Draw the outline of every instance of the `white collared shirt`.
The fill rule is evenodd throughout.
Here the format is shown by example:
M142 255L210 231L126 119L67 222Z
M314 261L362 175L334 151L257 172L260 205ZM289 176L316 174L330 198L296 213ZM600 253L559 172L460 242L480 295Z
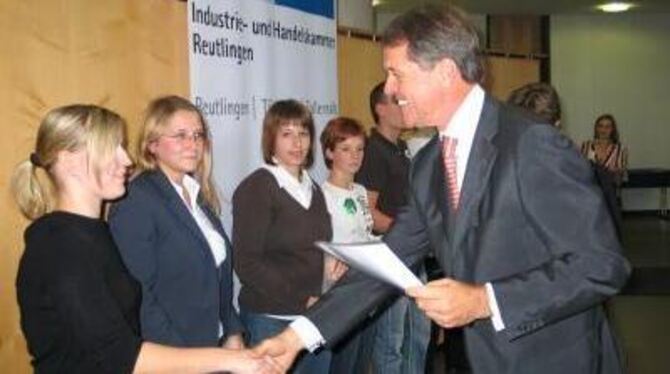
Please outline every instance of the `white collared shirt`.
M463 184L468 159L483 107L485 94L482 88L478 85L474 85L462 103L452 117L449 123L440 130L440 138L446 136L457 139L456 157L457 183L460 191Z
M183 185L188 193L190 200L187 205L191 207L190 212L204 236L208 244L215 261L215 266L218 267L225 261L226 255L226 244L224 239L215 228L212 223L202 209L197 203L197 198L200 190L200 186L194 178L188 175L184 175L183 180ZM185 201L182 187L172 181L170 181L180 197Z
M215 262L217 269L225 261L227 252L226 243L223 238L215 228L205 213L197 203L197 199L200 189L199 183L193 178L187 174L185 174L182 182L184 187L188 193L190 201L186 202L183 192L182 186L179 185L170 180L170 182L185 203L189 211L193 217L207 242ZM219 337L223 337L223 324L219 320Z
M264 166L275 178L280 188L284 189L287 193L305 209L309 209L311 202L313 191L313 187L314 183L308 173L304 170L302 170L302 177L300 181L283 167L278 165L270 165L266 164Z
M440 136L441 138L446 136L457 139L456 158L457 182L459 190L462 190L467 165L474 138L482 112L485 97L485 93L479 85L474 85L447 125L440 130ZM491 320L495 330L500 331L504 329L504 325L495 294L494 290L490 282L486 282L485 286L487 294L489 307L492 313Z

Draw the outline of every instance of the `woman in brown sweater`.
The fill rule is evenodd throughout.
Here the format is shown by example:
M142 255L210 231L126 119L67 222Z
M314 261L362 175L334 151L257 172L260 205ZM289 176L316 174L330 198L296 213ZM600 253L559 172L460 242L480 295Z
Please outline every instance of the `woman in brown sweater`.
M253 345L280 332L292 321L298 318L319 296L322 288L323 270L323 253L312 244L318 240L329 240L331 236L330 220L322 191L305 170L313 163L313 142L315 130L311 113L304 105L294 100L283 100L273 104L266 114L263 125L262 146L265 165L254 172L241 182L233 195L233 246L236 250L235 269L240 278L242 285L239 299L242 320L249 335L249 344ZM315 355L308 355L296 363L293 373L327 373L330 362L330 352L321 352Z

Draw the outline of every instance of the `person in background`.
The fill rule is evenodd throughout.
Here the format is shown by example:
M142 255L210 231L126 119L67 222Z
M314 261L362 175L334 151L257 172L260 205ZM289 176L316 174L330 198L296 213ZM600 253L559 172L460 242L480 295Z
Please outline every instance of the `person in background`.
M406 204L407 180L410 162L407 145L400 137L401 132L405 129L398 104L383 93L384 82L380 82L371 91L369 97L369 104L374 123L367 140L362 167L356 175L356 181L366 188L374 221L374 233L383 234L388 231L398 210Z
M547 83L541 82L532 82L513 90L508 98L507 102L512 105L525 109L536 115L545 122L561 129L561 106L559 97L557 92L553 86Z
M558 94L554 87L547 83L537 82L527 84L514 90L510 95L507 102L512 105L525 109L534 114L547 123L551 124L560 129L561 129L561 106ZM610 174L604 167L594 162L593 167L596 179L603 192L608 209L613 220L618 238L621 239L622 225L622 219L621 210L618 200L616 187Z
M233 288L232 273L232 247L218 217L220 207L212 177L211 141L206 123L201 113L191 102L179 96L166 96L155 99L148 105L139 141L136 176L129 183L127 196L110 209L109 222L113 237L130 272L142 285L141 325L143 338L149 341L183 347L216 346L238 349L243 348L242 325L232 303Z
M414 158L425 145L435 136L436 132L434 128L419 127L415 127L409 130L404 131L401 137L407 145L408 151L410 158Z
M361 166L365 148L365 130L355 119L344 117L337 117L328 122L320 137L325 164L330 171L327 181L322 184L322 188L330 215L333 232L332 241L341 243L364 242L376 239L372 232L373 222L368 203L367 190L361 185L354 182L354 176ZM335 348L330 370L331 374L366 373L370 361L371 347L374 337L374 330L370 328L370 323L366 320L359 329ZM325 255L325 268L324 289L328 289L347 270L347 266L333 257Z
M233 195L233 240L236 251L235 268L241 282L239 301L243 321L248 334L249 344L253 345L277 333L308 309L321 296L324 273L324 255L313 242L330 240L332 233L330 219L323 193L307 172L313 161L314 125L312 115L306 106L294 100L281 100L272 104L264 118L262 136L262 151L265 165L253 172L240 183ZM294 367L294 373L328 373L331 351L322 351L317 354L306 354Z
M406 143L399 136L406 127L403 121L400 108L396 100L384 93L384 82L380 82L370 92L369 101L371 113L375 121L366 145L362 168L356 175L356 181L366 187L374 224L374 233L381 235L387 233L393 223L396 216L407 203L410 159ZM373 346L372 365L375 373L391 374L398 373L412 374L424 372L426 355L431 333L431 325L429 320L408 297L401 296L380 314L375 324L376 336ZM414 265L413 270L425 281L425 268L423 263Z
M626 147L620 141L619 133L615 118L610 114L603 114L598 117L594 124L594 132L593 138L582 143L581 150L583 155L592 162L601 166L611 175L614 185L618 188L626 178L628 152Z
M12 179L12 189L16 201L23 214L33 221L25 232L25 250L20 261L16 283L22 330L25 336L36 373L214 372L225 371L240 373L275 372L277 366L270 361L253 358L248 351L214 348L180 349L145 341L140 336L139 319L140 287L124 266L106 223L102 220L103 202L120 198L124 193L127 172L131 162L123 146L125 121L115 113L95 105L70 105L51 110L40 123L34 151L29 158L18 166Z

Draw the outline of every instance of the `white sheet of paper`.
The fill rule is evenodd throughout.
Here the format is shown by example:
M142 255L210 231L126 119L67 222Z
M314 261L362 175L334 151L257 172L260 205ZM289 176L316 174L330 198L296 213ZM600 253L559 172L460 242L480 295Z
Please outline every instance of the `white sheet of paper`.
M345 262L350 266L356 269L383 281L390 283L403 290L409 287L421 286L423 284L416 276L392 251L384 242L379 241L359 243L336 243L319 241L315 243L318 247L340 260Z

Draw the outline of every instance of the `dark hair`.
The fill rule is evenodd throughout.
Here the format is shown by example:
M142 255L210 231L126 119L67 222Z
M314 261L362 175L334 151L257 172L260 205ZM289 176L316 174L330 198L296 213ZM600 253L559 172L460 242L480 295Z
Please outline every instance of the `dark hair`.
M555 126L561 120L561 109L560 100L556 91L550 84L539 82L527 84L512 91L507 101L510 104L529 110L537 115L542 119Z
M332 166L332 160L329 160L326 154L327 150L333 151L338 144L348 139L348 138L360 136L365 140L365 131L363 127L359 122L352 118L346 117L336 117L329 121L321 134L320 139L324 161L329 170Z
M599 116L595 119L594 126L594 136L593 134L594 140L597 136L597 133L596 128L597 124L602 120L607 119L612 123L612 128L611 139L614 144L619 144L620 141L618 129L616 120L615 119L612 114L603 114Z
M313 118L311 113L307 106L296 100L292 99L275 101L265 114L263 123L262 140L262 148L263 158L266 164L274 165L275 163L272 159L275 152L275 143L277 134L280 127L295 123L308 130L310 139L310 146L303 167L308 168L312 166L314 160L313 151L313 146L315 134L315 130Z
M477 31L464 12L453 6L448 5L442 6L427 5L415 8L394 19L384 32L382 39L383 46L397 46L403 43L408 43L408 58L426 69L432 68L436 63L446 58L452 60L457 66L463 79L469 83L480 83L484 76L484 70Z
M385 82L384 80L376 85L370 92L369 97L369 103L371 114L374 120L375 124L378 124L379 120L379 116L376 110L376 106L381 103L386 103L389 98L388 98L384 92Z

